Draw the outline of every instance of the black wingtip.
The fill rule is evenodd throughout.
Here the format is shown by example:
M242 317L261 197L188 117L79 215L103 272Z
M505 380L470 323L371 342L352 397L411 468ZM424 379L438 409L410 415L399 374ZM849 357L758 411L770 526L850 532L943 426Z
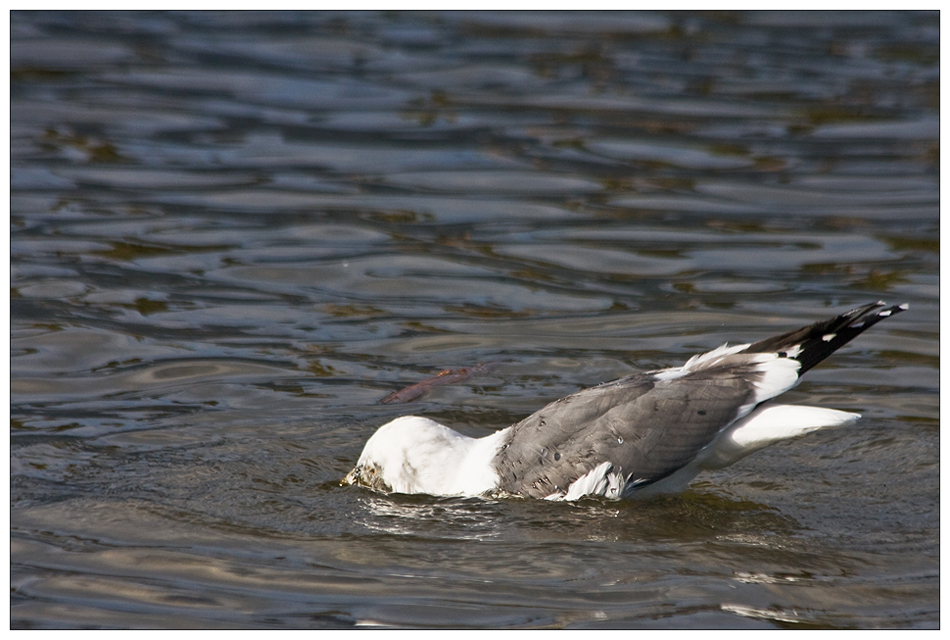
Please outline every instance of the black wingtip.
M851 310L828 320L818 322L812 325L755 343L748 348L748 353L784 352L801 363L799 375L813 367L879 321L909 309L909 305L905 303L888 307L884 301L878 301Z
M877 302L854 309L838 317L843 318L854 316L854 320L850 326L864 330L884 319L906 310L909 309L909 304L905 303L894 305L884 309L879 308L884 307L888 304L883 301L877 301ZM872 314L871 312L877 309L881 309Z

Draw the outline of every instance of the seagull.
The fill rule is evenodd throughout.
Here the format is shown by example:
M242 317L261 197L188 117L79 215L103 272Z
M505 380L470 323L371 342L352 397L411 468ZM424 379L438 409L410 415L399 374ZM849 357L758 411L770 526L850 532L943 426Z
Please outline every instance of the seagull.
M345 485L359 485L385 492L447 496L516 497L568 501L594 496L614 500L678 493L701 471L723 468L772 443L823 428L841 425L860 418L859 414L824 408L777 404L772 400L795 386L803 374L877 322L908 309L907 303L889 307L879 301L797 330L752 343L721 347L689 359L684 365L634 374L568 395L553 402L519 422L482 438L468 437L430 419L417 416L400 417L380 427L367 442L354 469L341 482Z

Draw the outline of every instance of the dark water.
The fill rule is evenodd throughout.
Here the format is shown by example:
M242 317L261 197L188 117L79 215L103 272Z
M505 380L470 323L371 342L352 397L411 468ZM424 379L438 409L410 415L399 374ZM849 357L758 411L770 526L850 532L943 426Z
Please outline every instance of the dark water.
M12 21L12 395L11 446L12 624L16 627L849 627L934 627L939 624L938 201L939 22L936 13L646 14L315 13L13 13ZM911 311L875 327L808 376L786 399L863 413L858 423L777 445L698 481L682 496L635 503L559 503L382 495L338 484L375 428L398 414L421 413L478 436L506 426L558 396L637 370L675 365L722 342L761 339L876 299L910 303ZM379 398L441 370L499 361L488 375L437 389L413 405L379 405Z

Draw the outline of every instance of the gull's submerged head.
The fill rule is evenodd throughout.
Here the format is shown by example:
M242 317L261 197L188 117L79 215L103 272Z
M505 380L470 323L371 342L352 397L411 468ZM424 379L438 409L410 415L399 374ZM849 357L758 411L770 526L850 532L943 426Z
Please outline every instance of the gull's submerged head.
M367 443L355 467L343 480L343 484L356 484L383 491L402 493L428 493L434 495L472 495L493 489L498 479L490 463L500 445L499 433L480 439L467 437L430 419L416 416L406 416L394 420L380 427Z

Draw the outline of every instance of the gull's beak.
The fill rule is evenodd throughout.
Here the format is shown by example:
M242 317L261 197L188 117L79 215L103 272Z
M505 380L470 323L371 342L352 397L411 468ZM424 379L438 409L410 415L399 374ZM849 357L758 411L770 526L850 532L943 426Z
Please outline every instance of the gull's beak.
M340 482L340 486L347 486L357 484L360 476L359 467L356 467L348 473Z

